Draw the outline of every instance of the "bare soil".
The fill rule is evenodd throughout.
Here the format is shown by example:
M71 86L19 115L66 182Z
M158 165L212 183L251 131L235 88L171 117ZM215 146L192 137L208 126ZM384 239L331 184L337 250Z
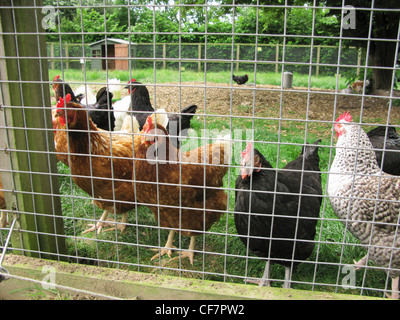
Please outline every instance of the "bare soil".
M334 90L324 89L310 89L298 87L282 90L278 86L266 85L249 85L228 87L224 84L216 83L187 82L180 84L176 83L165 83L154 86L147 86L153 103L159 108L165 108L167 112L178 112L181 105L181 109L190 104L197 104L199 108L197 114L208 114L244 116L253 116L253 107L255 107L254 115L260 117L269 117L291 119L305 119L327 121L332 121L340 113L344 111L350 111L354 117L363 116L363 121L379 122L387 120L390 100L385 92L380 92L380 96L364 96L357 94L335 94ZM393 106L390 111L390 117L389 122L393 124L400 121L400 107Z

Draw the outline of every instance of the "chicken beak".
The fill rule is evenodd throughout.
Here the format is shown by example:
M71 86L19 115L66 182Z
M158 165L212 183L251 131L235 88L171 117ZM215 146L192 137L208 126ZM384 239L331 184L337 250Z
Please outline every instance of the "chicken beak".
M344 131L344 129L343 125L339 123L335 123L334 128L335 131L336 133L338 139L343 133Z
M244 178L249 177L252 175L253 169L251 163L251 161L244 161L242 162L241 173L242 179L246 179Z
M241 168L241 175L242 179L244 179L249 176L250 176L250 169L248 168Z
M154 138L153 136L143 136L142 141L142 142L146 147L150 147L151 145L155 143Z

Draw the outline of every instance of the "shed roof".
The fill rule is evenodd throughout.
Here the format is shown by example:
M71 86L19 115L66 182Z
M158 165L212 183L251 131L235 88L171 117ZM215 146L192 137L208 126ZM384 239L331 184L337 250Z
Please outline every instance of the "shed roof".
M92 46L97 45L101 43L105 43L106 41L107 40L107 43L112 42L110 43L127 44L136 45L136 43L130 42L126 40L119 39L113 38L107 38L107 39L103 39L89 44L89 46Z

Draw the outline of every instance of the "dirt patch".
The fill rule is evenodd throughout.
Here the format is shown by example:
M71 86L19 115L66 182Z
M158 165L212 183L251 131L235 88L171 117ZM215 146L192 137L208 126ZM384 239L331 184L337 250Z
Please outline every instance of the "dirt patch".
M386 123L389 109L389 104L388 92L380 91L374 96L363 96L359 94L347 94L337 93L333 90L325 89L297 87L282 90L279 86L267 85L245 85L239 86L235 84L231 87L223 83L186 82L182 83L161 83L154 85L147 85L153 107L164 108L168 112L179 112L179 108L192 104L198 105L197 115L223 115L228 116L259 117L327 121L333 121L342 111L350 111L354 118L359 118L362 112L363 122ZM390 113L389 124L400 124L400 107L392 106ZM96 91L103 86L98 85L90 87ZM400 91L395 90L394 95L400 98ZM122 90L122 97L128 95L127 90ZM52 96L52 103L55 104L55 100Z
M362 115L364 120L386 121L389 109L388 105L389 99L384 96L369 97L356 94L335 94L334 90L320 89L311 89L296 87L290 90L286 89L282 91L279 86L263 85L250 85L229 87L224 84L195 82L185 82L180 85L176 83L165 83L154 86L147 85L153 105L154 103L159 108L164 108L169 112L178 112L180 108L193 103L198 105L198 114L208 114L242 116L252 116L254 107L254 116L259 117L267 117L293 119L305 119L325 121L332 121L340 112L349 111L356 117ZM393 106L390 112L390 124L400 121L400 108Z

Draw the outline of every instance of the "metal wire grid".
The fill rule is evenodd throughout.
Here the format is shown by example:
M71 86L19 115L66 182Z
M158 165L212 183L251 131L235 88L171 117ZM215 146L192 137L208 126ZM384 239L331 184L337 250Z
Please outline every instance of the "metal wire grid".
M64 200L71 200L72 208L72 216L64 216L64 225L72 224L73 234L62 235L69 244L69 250L67 254L56 253L50 254L60 259L67 258L75 262L80 262L152 272L166 273L171 272L183 276L192 273L198 277L229 282L234 281L242 282L249 278L261 276L263 271L260 263L254 267L254 261L261 261L265 263L265 259L255 256L246 248L244 254L232 251L230 244L232 240L238 237L230 222L233 218L233 205L228 202L228 212L224 213L225 223L225 230L216 232L213 228L204 232L197 238L202 238L202 245L197 244L195 250L196 260L202 259L201 267L193 268L180 261L178 265L171 266L162 259L151 263L148 258L141 258L142 253L139 249L159 249L163 247L166 236L161 231L169 228L160 228L154 221L143 223L142 213L138 213L140 203L135 203L134 222L129 222L127 227L137 231L132 238L122 237L116 230L110 238L94 233L90 241L95 243L95 253L88 254L82 250L83 243L87 242L88 238L80 235L76 230L76 224L81 222L88 223L99 217L99 213L89 201L100 199L93 197L88 197L80 193L76 194L76 187L73 182L71 173L60 172L56 175L69 185L70 191L59 196ZM156 58L154 46L154 57L147 57L153 60L154 69L153 76L154 83L145 83L146 86L154 88L153 101L154 106L160 107L157 101L157 88L179 86L179 110L182 110L182 91L186 88L197 88L204 89L204 111L201 107L196 114L199 118L204 118L202 125L203 129L207 129L207 119L228 118L231 132L235 127L234 120L252 120L252 131L244 138L233 137L232 144L241 145L249 141L254 142L258 145L271 145L276 146L276 162L271 164L277 169L280 164L280 157L281 149L290 146L303 146L306 142L310 142L309 126L315 124L324 124L329 131L337 113L337 100L340 95L339 89L339 79L337 78L335 92L322 92L328 97L333 94L335 101L331 119L319 120L310 119L309 115L310 99L313 92L311 83L312 69L317 65L313 62L313 50L310 50L310 63L302 63L285 61L285 40L283 44L283 57L280 63L282 73L292 64L309 66L309 81L306 90L301 89L290 89L290 92L307 93L307 99L306 117L302 119L284 117L283 112L284 90L277 88L260 88L255 85L257 78L257 50L255 51L254 66L254 85L239 88L234 86L231 79L228 89L230 93L230 110L225 114L207 114L207 91L212 88L227 89L224 85L212 86L207 83L207 64L213 62L230 63L232 72L237 61L234 56L235 34L235 24L233 24L232 31L232 53L231 59L211 60L207 59L207 49L202 60L204 64L204 84L196 85L188 84L182 81L181 64L186 61L181 56L177 59L168 58L167 61L177 61L179 65L179 80L177 84L162 84L157 75L156 62L164 59ZM341 241L326 239L323 226L341 220L326 213L329 200L324 187L323 194L323 201L315 241L314 258L302 263L313 265L313 273L312 280L303 280L292 274L291 285L300 287L305 286L310 290L343 291L343 268L348 265L343 256L345 250L352 250L359 247L365 247L352 239L348 230L344 227ZM280 92L279 116L275 117L258 116L256 110L256 95L260 92ZM371 264L363 269L361 285L352 285L353 289L358 290L356 294L377 294L383 296L384 292L390 287L390 278L386 276L381 288L371 287L367 285L370 270L380 270L385 271L385 269ZM236 115L234 111L233 91L239 91L243 92L248 91L253 92L252 114L248 116ZM286 142L281 140L283 133L283 123L289 121L304 124L304 139L303 143ZM277 141L258 140L253 134L257 128L256 121L278 121ZM329 65L337 67L337 75L343 67L364 68L364 82L367 78L368 54L372 31L372 14L371 17L368 39L364 39L367 43L367 55L365 65L357 66L341 65L341 51L343 38L342 31L335 39L339 39L339 51L337 64ZM290 38L301 37L310 39L312 49L316 38L324 38L315 35L315 11L322 9L314 4L308 7L313 10L312 35L290 35L286 33L287 17L287 11L285 10L284 27L284 33L279 35L268 35L274 37ZM233 180L239 168L238 164L230 163L227 175L227 182L222 189L230 195L234 194L235 190ZM321 266L336 266L336 282L328 283L318 280ZM255 47L264 35L259 29L259 10L268 7L288 9L287 5L275 6L256 5L247 5L257 9L256 32L245 36L255 37ZM158 243L141 242L141 233L143 229L157 232ZM224 33L208 33L207 28L208 20L207 11L213 3L192 5L205 8L206 23L204 48L207 48L209 35L228 35ZM336 246L340 252L336 261L327 261L323 251L328 246ZM74 214L80 209L74 209L75 201L84 201L88 205L90 214L84 217ZM329 162L327 168L332 164L335 145L333 132L330 137L330 144L322 145L323 152L329 152ZM123 249L130 248L136 248L136 262L132 262L121 257ZM392 101L394 97L393 87L389 94L388 116L382 125L387 125L395 120L392 116ZM3 126L7 137L10 130L33 130L46 131L48 135L53 129ZM209 264L208 256L223 257L223 267L213 269ZM67 81L73 85L90 84L88 85L108 85L104 82L88 82L86 70L83 71L84 81ZM224 243L222 251L218 252L209 247L209 236ZM155 26L156 12L160 6L152 3L154 30L150 33L153 37L155 46L158 33ZM245 259L244 270L232 272L228 265ZM54 5L57 10L72 8L91 9L80 2L79 6L61 6L57 1ZM10 249L27 253L42 254L41 250L22 249L11 244ZM183 241L183 237L179 235L175 242L178 251L185 249L186 245ZM115 251L115 257L109 258L103 247L111 244ZM21 231L35 235L38 240L39 236L52 234L29 230ZM22 173L32 175L32 171L25 172L13 169L2 169L3 172ZM2 148L2 151L26 153L30 157L30 150L15 150ZM371 8L359 8L373 13L384 9L376 9L372 0ZM16 210L4 210L9 213L17 213L21 215L29 215L33 213ZM0 233L2 246L4 244L8 228L6 228ZM128 35L130 43L134 38L136 33L131 32L121 33L117 34ZM366 97L363 93L360 120L363 121L363 111ZM233 9L232 17L234 21L236 11L241 5L228 5ZM84 53L85 36L91 32L82 31L82 49ZM179 28L179 47L181 50L182 40L181 36L186 34ZM6 192L22 193L14 185L14 189L2 189ZM35 210L34 216L54 217ZM128 4L126 8L130 9L149 6ZM177 6L181 9L186 5L167 4L162 6L166 8ZM115 5L109 5L105 3L101 7L105 9L120 7ZM106 39L114 35L106 30L102 33ZM396 53L399 48L398 40L379 39L383 41L396 41ZM25 110L23 106L4 106L2 108L15 108ZM58 30L59 39L61 49L63 33ZM36 153L52 154L48 147L46 151L36 151ZM61 64L61 78L65 78L63 64ZM134 76L135 70L129 69L130 79ZM47 61L48 57L40 56L39 60ZM89 167L89 177L95 176ZM106 66L106 76L109 77L110 71ZM81 29L85 29L81 15ZM327 175L328 171L323 169L322 176ZM196 138L209 141L210 137ZM40 173L34 172L34 174L48 175L51 173ZM235 148L235 153L240 151L244 148ZM128 22L132 12L128 10ZM34 83L51 84L45 81ZM380 100L382 96L371 96ZM375 123L366 123L366 125L378 125ZM105 59L115 59L106 55ZM136 57L128 57L131 62ZM33 34L42 34L34 30ZM114 215L114 219L118 219L119 215ZM114 176L112 181L119 181ZM105 25L107 19L104 13ZM89 154L90 158L97 156ZM397 54L393 67L394 71ZM38 16L35 23L39 23ZM17 59L24 59L19 57L17 52ZM61 60L68 59L61 56ZM33 200L36 193L32 193ZM282 281L278 278L273 280Z

